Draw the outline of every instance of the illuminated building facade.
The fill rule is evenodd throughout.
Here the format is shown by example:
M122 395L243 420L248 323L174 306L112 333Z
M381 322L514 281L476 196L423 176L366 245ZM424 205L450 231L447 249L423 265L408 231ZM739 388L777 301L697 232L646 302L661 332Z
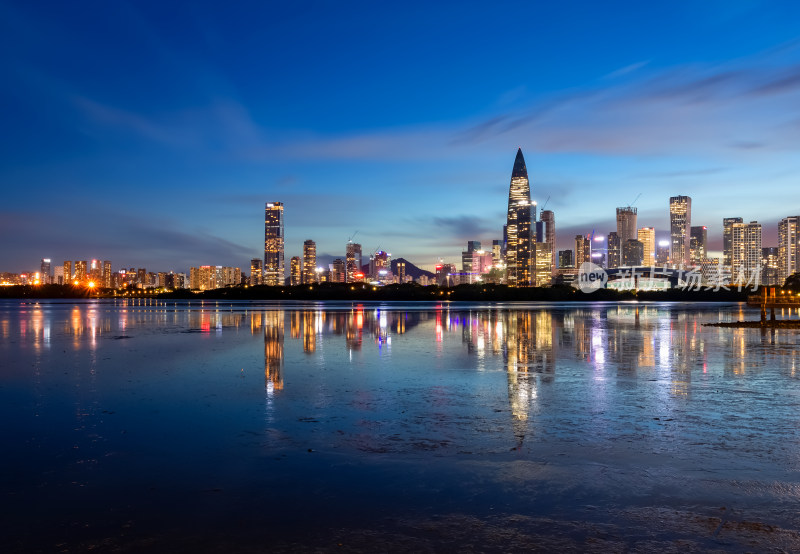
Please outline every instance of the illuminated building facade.
M303 250L302 284L312 284L316 282L316 245L314 241L309 239L309 240L304 241Z
M780 271L779 262L779 247L763 247L762 252L761 267L762 265L761 284L768 286L774 286L783 284L779 280Z
M336 258L332 263L331 278L330 277L331 282L342 283L346 282L346 266L345 261L340 258Z
M691 226L690 245L690 261L692 266L699 266L703 260L707 258L707 226Z
M691 198L687 196L676 196L670 198L670 226L671 248L671 259L673 266L679 268L686 267L689 262L691 215Z
M753 221L747 224L743 223L736 223L732 225L731 243L732 253L732 282L737 283L745 282L754 278L760 279L760 271L762 251L762 228L758 222Z
M258 258L253 258L255 259L251 259L250 274L250 284L255 286L263 284L263 269L262 260Z
M345 259L346 267L346 278L347 282L352 282L356 281L356 274L361 273L362 261L362 245L348 240L346 247L346 255Z
M532 224L534 220L532 216L532 207L530 197L530 188L526 166L522 152L518 149L513 168L509 190L506 232L507 239L506 252L507 284L511 286L530 286L532 281L533 259Z
M665 266L669 264L670 254L670 241L662 241L657 244L656 250L656 264Z
M580 268L582 263L591 261L591 242L588 236L576 235L575 240L576 247L575 250L575 267Z
M625 245L627 240L637 240L637 208L627 206L629 207L620 207L616 209L617 233L621 244Z
M369 270L369 277L374 280L378 280L385 279L391 272L391 254L384 251L378 250L370 257Z
M297 286L302 284L302 266L300 258L297 256L293 256L290 261L290 282L291 286Z
M779 266L779 284L783 284L786 278L795 273L800 272L800 216L791 216L782 219L779 224L779 244L778 248Z
M555 275L556 271L556 236L554 212L551 210L543 210L540 216L540 220L543 224L544 228L544 236L537 239L538 241L547 243L550 247L551 271L551 275Z
M112 265L110 260L103 261L102 278L103 287L108 288L115 288L112 278Z
M264 284L272 286L280 286L284 284L285 275L284 264L284 206L282 202L267 202L265 206L265 235L264 258Z
M612 269L617 268L621 265L621 244L617 232L609 232L607 239L607 267Z
M51 259L41 259L40 268L40 284L49 284L51 281Z
M79 283L83 283L87 278L87 271L88 261L75 261L74 277Z
M399 283L404 283L406 278L406 266L405 262L398 261L396 265L397 267L397 275Z
M65 284L72 281L73 277L72 262L70 261L63 261L63 270L64 282Z
M655 227L645 227L638 230L638 241L643 244L643 265L654 266L656 262L656 250Z
M732 225L738 223L743 223L743 218L739 217L723 218L723 260L724 268L730 271L732 267Z
M643 243L635 239L629 239L623 244L622 251L622 266L641 266L643 263L644 252Z
M553 263L551 245L546 242L537 242L535 245L535 260L533 286L540 287L549 285L552 279Z

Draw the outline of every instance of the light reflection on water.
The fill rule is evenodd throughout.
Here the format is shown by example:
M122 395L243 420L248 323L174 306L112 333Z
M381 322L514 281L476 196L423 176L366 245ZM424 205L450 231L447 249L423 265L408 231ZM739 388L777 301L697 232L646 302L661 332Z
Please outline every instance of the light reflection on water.
M41 486L42 495L73 481L89 487L98 480L137 479L139 468L152 458L178 484L191 479L186 464L211 472L222 463L253 467L228 477L234 487L267 478L260 473L267 466L277 478L296 479L290 468L268 466L293 452L336 454L353 461L376 455L425 465L442 456L449 460L448 471L478 472L462 463L568 462L574 483L598 504L619 496L592 473L599 462L632 494L659 497L653 490L670 483L680 489L687 480L698 490L681 492L685 502L719 502L725 494L748 498L736 485L741 476L787 484L800 468L800 445L795 431L800 417L799 332L786 330L704 328L702 323L741 318L739 305L695 307L680 304L504 305L302 303L290 305L218 302L188 303L149 301L0 303L0 402L5 417L17 423L4 442L18 445L19 459L5 462L30 486ZM522 493L535 494L531 477L515 477L519 491L502 500L523 505ZM337 475L334 463L312 467L327 484ZM788 485L774 503L800 500ZM21 493L10 481L3 481L7 494ZM570 492L552 501L571 505ZM659 483L633 477L659 474ZM40 455L30 469L25 462ZM341 500L334 491L327 500Z

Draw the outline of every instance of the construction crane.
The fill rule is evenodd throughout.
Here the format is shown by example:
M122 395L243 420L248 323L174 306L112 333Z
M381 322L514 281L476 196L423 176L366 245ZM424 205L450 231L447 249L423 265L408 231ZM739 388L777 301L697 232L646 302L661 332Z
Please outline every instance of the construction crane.
M643 194L640 192L636 197L633 202L632 202L627 206L629 207L633 207L633 206L638 200L641 196Z
M543 211L549 201L551 197L550 195L549 195L545 202L543 206L541 207L540 212L540 214L542 210Z
M360 230L356 230L348 239L348 242L353 242L353 240L359 231Z

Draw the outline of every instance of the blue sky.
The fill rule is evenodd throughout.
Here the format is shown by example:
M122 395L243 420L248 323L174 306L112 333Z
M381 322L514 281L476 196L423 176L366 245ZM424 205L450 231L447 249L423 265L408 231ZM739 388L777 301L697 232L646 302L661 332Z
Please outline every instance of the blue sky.
M2 157L0 161L0 272L36 269L39 259L112 259L115 269L131 266L183 271L200 264L245 266L263 252L263 202L285 202L286 257L301 254L303 239L316 239L320 255L343 256L345 243L355 230L366 251L379 247L428 268L440 257L455 263L467 240L490 241L501 236L511 170L517 146L525 153L534 199L555 212L559 248L569 248L576 233L613 231L615 208L638 198L639 224L667 231L669 196L681 194L693 197L693 225L708 225L712 251L721 249L721 218L736 215L764 224L764 246L777 245L777 220L800 212L800 4L793 2L364 2L232 2L0 2Z

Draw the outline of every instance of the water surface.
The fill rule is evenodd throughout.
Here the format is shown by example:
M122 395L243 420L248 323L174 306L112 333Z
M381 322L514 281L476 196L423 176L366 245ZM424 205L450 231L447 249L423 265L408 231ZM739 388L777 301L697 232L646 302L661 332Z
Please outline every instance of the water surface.
M271 550L505 551L535 548L584 551L800 549L800 332L791 330L708 328L701 323L759 317L742 305L642 304L532 304L178 303L140 302L0 302L0 410L3 420L0 487L4 509L0 547L5 551Z

